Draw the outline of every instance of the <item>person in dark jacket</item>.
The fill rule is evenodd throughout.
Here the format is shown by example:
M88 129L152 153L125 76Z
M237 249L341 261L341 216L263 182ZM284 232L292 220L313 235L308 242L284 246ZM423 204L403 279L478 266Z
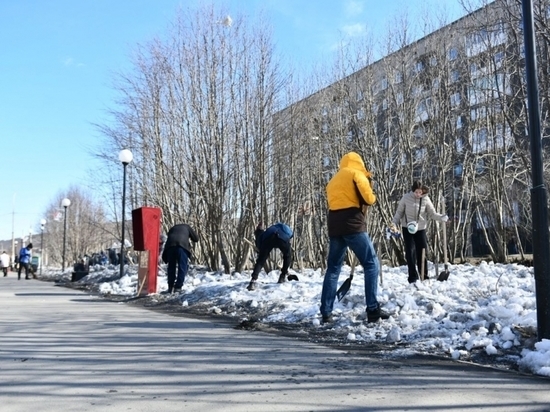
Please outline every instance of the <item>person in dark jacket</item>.
M342 157L338 171L329 182L326 188L329 212L328 219L329 251L327 261L327 268L324 278L321 296L321 304L320 309L323 323L332 322L332 313L337 290L337 283L348 246L357 257L363 268L367 318L369 323L390 317L381 310L377 298L377 289L379 273L379 262L371 240L367 232L364 215L361 208L372 205L376 202L376 197L371 187L369 179L371 175L366 169L362 158L356 152L350 152Z
M195 231L187 224L177 224L170 229L167 235L167 239L162 254L163 261L168 264L167 272L168 282L168 289L167 293L181 292L182 287L188 270L188 264L191 253L190 239L194 242L198 242L199 238ZM176 277L176 265L178 269Z
M298 276L288 274L288 270L291 264L291 248L290 243L293 236L293 232L289 226L283 223L276 223L265 230L260 222L255 231L255 240L258 251L258 256L251 276L252 278L247 288L250 291L257 289L257 282L258 276L268 257L271 251L275 248L279 249L283 256L283 264L279 278L278 283L284 283L288 276L288 280L298 280Z
M28 245L20 250L19 257L19 262L18 277L19 281L21 278L21 274L22 268L25 268L25 279L30 279L29 272L29 268L31 260L31 251L33 247L32 243L29 243Z

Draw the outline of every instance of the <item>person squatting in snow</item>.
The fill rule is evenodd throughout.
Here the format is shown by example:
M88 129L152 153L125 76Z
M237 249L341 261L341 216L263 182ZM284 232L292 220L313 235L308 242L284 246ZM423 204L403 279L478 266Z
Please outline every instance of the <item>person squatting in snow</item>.
M184 282L189 266L189 259L191 255L191 248L189 239L196 243L200 240L195 231L188 224L177 224L168 231L166 241L162 255L162 260L168 264L167 273L168 289L166 293L180 292ZM176 274L176 265L177 267L177 277Z
M419 181L414 181L411 188L411 191L403 195L398 205L397 210L392 220L392 225L391 229L394 233L398 232L398 225L401 225L405 249L405 253L408 269L408 283L415 283L419 278L423 280L428 278L427 261L426 253L422 254L422 250L427 251L427 239L426 234L427 220L431 219L442 222L448 222L448 215L437 213L428 195L429 188L425 186Z
M328 219L329 249L327 263L327 268L324 278L321 296L321 312L323 323L332 322L332 313L337 291L337 285L346 252L349 247L356 255L363 268L364 274L366 309L368 322L373 322L390 317L381 310L377 298L377 289L380 266L378 259L371 240L368 234L364 216L362 212L362 205L372 206L376 201L376 197L373 191L369 180L371 173L367 170L361 157L356 152L350 152L343 156L340 162L338 171L329 182L326 188L329 212Z
M288 274L288 270L291 264L291 254L292 252L290 243L293 236L293 231L289 226L283 223L277 223L264 230L261 222L255 230L255 241L258 252L258 256L251 276L251 280L246 290L252 291L256 289L258 276L262 268L266 262L271 251L275 248L279 249L283 256L283 264L279 278L278 283L284 283L288 276L288 280L298 280L298 276Z

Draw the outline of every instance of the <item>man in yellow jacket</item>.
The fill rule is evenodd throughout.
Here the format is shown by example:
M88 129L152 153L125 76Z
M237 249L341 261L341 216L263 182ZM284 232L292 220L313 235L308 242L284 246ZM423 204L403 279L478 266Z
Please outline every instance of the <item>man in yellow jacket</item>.
M322 288L320 312L324 323L332 322L332 312L336 295L338 280L345 255L348 247L354 252L362 266L364 274L366 309L368 322L375 322L381 319L387 319L388 315L381 310L377 298L377 290L379 271L379 263L372 243L366 231L366 226L362 209L363 205L373 205L376 201L376 197L373 192L369 180L370 174L366 169L363 161L357 153L351 152L343 156L340 162L339 170L330 181L326 188L329 209L328 220L328 230L330 240L326 271Z

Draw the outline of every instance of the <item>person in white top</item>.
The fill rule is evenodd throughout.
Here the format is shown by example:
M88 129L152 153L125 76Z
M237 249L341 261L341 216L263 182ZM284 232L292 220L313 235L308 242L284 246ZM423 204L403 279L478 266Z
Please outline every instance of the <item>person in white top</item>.
M448 215L437 213L428 195L429 189L418 180L412 183L411 191L402 196L396 212L393 218L391 230L398 233L400 225L402 231L405 248L405 252L408 269L408 283L415 283L419 278L419 274L421 280L427 279L427 262L426 255L422 260L422 249L427 250L427 240L425 231L427 227L428 219L444 222L448 222ZM422 267L423 273L420 272Z
M10 264L10 260L9 255L5 252L7 251L3 251L1 255L0 253L0 269L1 267L3 274L4 272L4 277L6 277L8 273L8 271Z

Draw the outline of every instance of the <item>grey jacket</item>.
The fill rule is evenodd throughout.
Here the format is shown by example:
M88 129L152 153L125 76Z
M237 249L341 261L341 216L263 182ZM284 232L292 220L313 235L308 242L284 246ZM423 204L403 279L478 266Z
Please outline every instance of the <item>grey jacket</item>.
M442 221L443 214L437 213L431 201L427 195L425 195L421 198L422 202L414 196L414 192L411 191L403 196L399 202L397 210L392 220L395 225L402 228L406 227L409 222L414 221L418 221L418 230L426 230L428 218L438 221ZM421 205L420 216L418 210L421 203Z

